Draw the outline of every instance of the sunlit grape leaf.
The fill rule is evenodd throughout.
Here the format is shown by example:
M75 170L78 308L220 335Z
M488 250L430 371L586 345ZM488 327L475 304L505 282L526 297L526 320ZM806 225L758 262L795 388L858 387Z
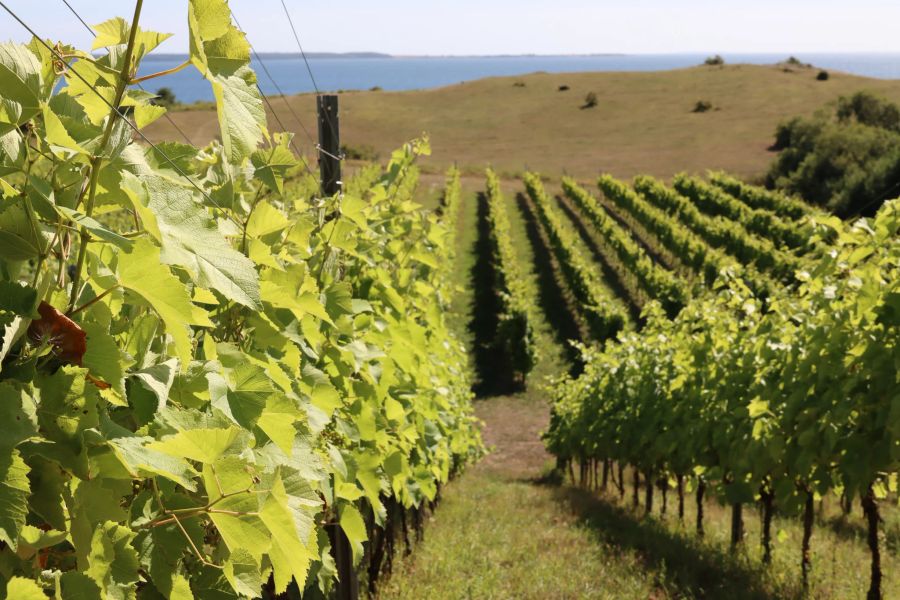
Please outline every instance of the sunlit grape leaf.
M253 71L249 67L250 49L244 35L231 24L230 10L225 0L192 0L189 4L190 54L192 63L211 83L216 101L219 123L226 154L231 161L239 163L254 151L262 140L266 122L266 115Z
M167 436L160 441L149 443L148 448L176 457L182 457L204 463L213 463L224 454L240 449L240 431L236 426L225 429L197 429L179 432L171 436Z
M149 192L149 207L156 216L162 239L162 251L161 258L165 263L182 266L189 271L199 286L216 290L228 298L251 308L260 308L258 276L251 261L232 247L221 235L205 208L194 202L191 193L186 189L162 177L143 178Z
M204 326L211 326L212 322L201 313L201 318L197 318L197 307L191 304L189 294L184 284L160 261L160 249L146 239L140 239L136 243L132 253L119 253L119 283L123 287L136 293L145 299L151 308L158 313L166 327L166 332L173 338L177 356L181 361L183 368L190 363L193 350L193 346L189 332L189 323Z
M4 542L13 549L17 548L20 532L25 523L28 512L27 500L30 490L28 478L29 469L17 450L0 453L0 542Z
M273 564L276 593L283 593L293 577L298 581L305 581L311 557L306 545L306 540L299 539L297 527L288 506L289 499L280 476L277 476L272 483L271 492L266 499L260 512L260 517L272 535L272 545L269 551L269 557Z
M361 514L357 508L350 504L345 504L341 507L339 523L342 529L350 542L354 558L357 560L363 555L363 543L368 539L365 524Z
M8 581L6 587L7 598L11 600L47 600L47 597L40 586L32 580L21 577L15 576Z
M140 577L138 573L140 566L136 550L130 544L136 534L130 529L111 521L107 521L97 526L94 532L88 557L89 567L84 572L97 583L106 597L127 600L135 599L135 585Z

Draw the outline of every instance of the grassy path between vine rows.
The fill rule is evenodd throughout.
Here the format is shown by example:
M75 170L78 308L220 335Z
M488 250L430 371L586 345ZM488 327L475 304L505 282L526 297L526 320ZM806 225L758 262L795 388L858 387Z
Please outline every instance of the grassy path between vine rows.
M527 204L518 195L520 184L504 183L515 245L523 262L535 270L533 281L544 319L537 324L541 358L525 393L481 398L474 403L491 453L443 488L441 503L425 523L424 540L414 544L411 555L395 559L392 575L381 582L378 596L381 600L430 599L624 599L703 598L752 599L801 598L799 570L801 528L796 518L775 518L774 529L778 533L771 567L765 568L760 562L759 519L753 507L745 507L745 547L733 555L728 549L730 510L711 498L704 503L706 538L699 541L694 532L696 513L692 495L687 495L684 522L677 520L675 491L668 492L668 514L660 516L661 498L657 490L653 517L645 517L643 488L638 507L632 504L631 473L626 471L623 496L611 485L607 493L592 492L552 476L553 459L544 449L540 435L549 422L549 406L541 385L547 375L561 373L567 366L559 328L566 329L566 292L559 287ZM868 583L868 557L861 514L841 519L836 500L830 498L820 503L812 542L811 598L864 598ZM485 284L480 239L485 233L477 193L483 181L468 177L463 180L465 198L459 221L457 280L461 290L452 309L457 327L474 348L481 344L477 299ZM885 506L885 598L900 597L900 511ZM438 202L440 181L427 176L421 189L423 203L432 205ZM489 354L476 369L489 374Z

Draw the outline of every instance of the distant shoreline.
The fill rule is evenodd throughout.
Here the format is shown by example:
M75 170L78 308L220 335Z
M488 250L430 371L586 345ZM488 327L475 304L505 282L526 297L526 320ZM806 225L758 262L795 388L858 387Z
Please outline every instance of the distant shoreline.
M544 54L535 53L517 54L513 53L497 54L394 54L366 51L357 52L308 52L304 55L309 59L488 59L545 58L613 58L630 57L634 58L695 56L719 54L725 56L775 56L782 55L786 57L794 55L809 56L834 56L877 57L900 56L900 52L846 52L834 51L812 52L723 52L719 51L697 52L634 53L616 52ZM169 61L174 60L183 61L188 58L188 53L154 53L145 57L143 61ZM258 56L263 59L276 60L290 60L299 58L298 52L259 52Z
M608 57L624 57L629 55L625 53L585 53L563 54L497 54L449 55L396 55L374 52L350 52L342 53L320 52L308 52L304 55L309 59L450 59L457 58L468 59L527 58L585 58ZM189 57L185 53L154 53L144 58L145 61L152 60L164 61L173 60L183 61ZM258 52L258 56L264 59L279 60L292 60L298 58L298 52Z

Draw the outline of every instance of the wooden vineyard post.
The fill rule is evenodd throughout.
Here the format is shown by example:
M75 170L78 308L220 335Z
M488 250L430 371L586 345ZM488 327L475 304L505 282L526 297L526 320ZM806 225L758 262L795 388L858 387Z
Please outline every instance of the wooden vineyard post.
M342 188L338 107L338 95L318 95L317 100L318 130L318 156L320 172L321 190L324 197L330 197L340 192ZM333 523L327 527L338 577L335 598L339 600L359 600L359 583L353 560L351 545L339 523Z
M322 196L329 197L340 192L342 187L341 170L338 100L338 95L318 95L317 102L319 151L318 153Z
M354 567L351 545L339 523L332 523L326 527L332 547L332 552L338 576L335 598L339 600L359 600L359 584L357 574Z

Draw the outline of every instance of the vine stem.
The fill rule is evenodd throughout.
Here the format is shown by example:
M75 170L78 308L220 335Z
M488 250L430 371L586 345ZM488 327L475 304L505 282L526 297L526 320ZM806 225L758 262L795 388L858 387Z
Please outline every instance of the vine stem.
M90 165L90 178L88 186L88 194L85 207L85 213L87 217L91 217L93 212L97 185L104 152L112 135L117 119L121 116L118 109L131 78L131 66L138 26L144 0L136 0L134 15L131 24L128 42L123 61L123 65L117 83L116 93L108 119L107 125L98 148L98 154L92 158ZM80 237L79 252L75 268L69 304L69 311L73 310L78 298L82 272L84 265L90 235L87 230L83 230Z
M70 317L88 308L92 305L98 302L115 290L120 286L115 285L114 286L106 290L96 297L77 308L70 311L66 316Z
M191 60L187 60L177 66L163 71L130 80L130 84L137 84L149 80L171 74L177 73L187 67L191 64Z

